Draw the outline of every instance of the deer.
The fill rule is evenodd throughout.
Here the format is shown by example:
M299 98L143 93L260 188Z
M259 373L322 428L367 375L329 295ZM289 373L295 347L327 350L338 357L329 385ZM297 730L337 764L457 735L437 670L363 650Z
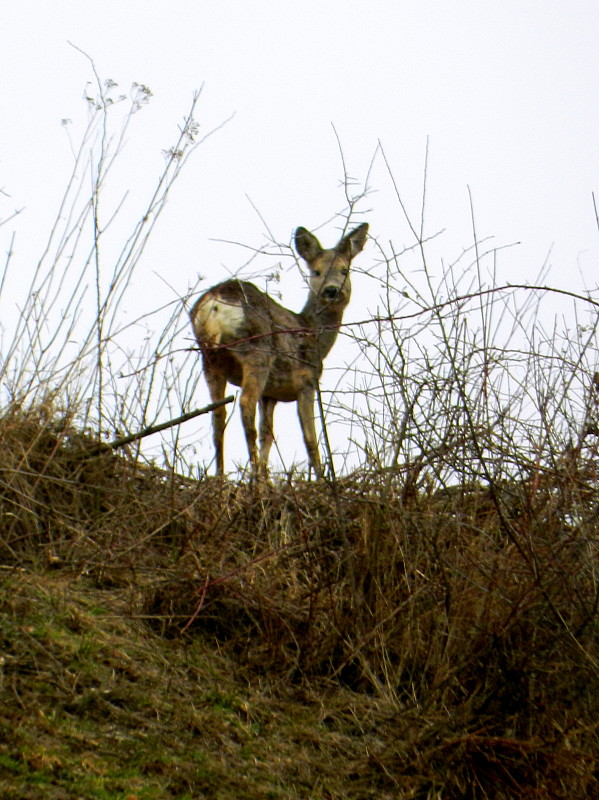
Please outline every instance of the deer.
M252 475L259 478L267 475L269 454L274 440L274 411L278 402L296 402L298 414L309 462L318 480L324 477L316 435L314 405L317 388L323 369L323 361L335 343L351 293L350 266L354 258L365 246L369 225L364 223L342 237L332 249L324 249L315 235L303 227L297 227L294 236L295 249L309 268L308 295L303 310L297 313L284 307L252 283L238 279L229 279L207 290L193 305L190 314L193 329L202 357L204 374L213 404L224 399L227 382L242 388L239 403ZM226 422L226 408L222 405L213 410L212 423L217 475L224 476L224 434ZM256 408L260 409L259 438L256 429Z

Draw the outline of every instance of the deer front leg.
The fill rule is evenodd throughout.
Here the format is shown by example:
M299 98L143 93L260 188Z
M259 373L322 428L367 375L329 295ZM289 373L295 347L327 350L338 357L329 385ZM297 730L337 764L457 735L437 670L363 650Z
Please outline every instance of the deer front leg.
M261 369L250 363L243 366L242 391L240 402L240 409L248 450L251 467L254 475L259 474L259 464L257 444L256 417L256 410L258 403L261 399L263 390L268 376L268 368Z
M304 440L310 463L318 479L323 478L323 472L319 453L318 449L314 415L314 408L315 388L310 385L303 388L298 396L297 402L298 408L298 413L301 425Z

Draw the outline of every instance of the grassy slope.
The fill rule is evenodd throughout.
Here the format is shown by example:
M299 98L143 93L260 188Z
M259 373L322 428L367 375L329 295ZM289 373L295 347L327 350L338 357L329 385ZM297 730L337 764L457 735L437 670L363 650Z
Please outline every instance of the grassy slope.
M2 797L37 798L116 798L253 797L258 798L305 797L311 787L321 786L318 796L339 792L355 764L361 774L368 763L367 748L372 736L364 738L354 714L361 714L363 701L341 691L297 698L278 688L249 682L232 662L207 643L165 641L128 616L118 592L94 589L86 580L15 572L3 579L4 702L0 715L3 742L0 751Z
M3 700L0 710L0 795L7 798L370 798L584 798L598 791L599 652L597 614L597 547L595 503L581 466L577 479L556 474L549 485L537 485L533 501L522 486L503 487L501 499L475 486L435 495L400 492L403 481L362 474L332 487L299 482L252 489L214 480L183 482L113 455L81 460L82 438L45 420L15 415L2 424L0 619Z

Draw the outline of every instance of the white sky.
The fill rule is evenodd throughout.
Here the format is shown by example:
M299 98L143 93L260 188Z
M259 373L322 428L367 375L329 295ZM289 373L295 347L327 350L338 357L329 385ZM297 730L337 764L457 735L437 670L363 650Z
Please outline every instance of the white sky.
M134 80L149 86L155 97L133 124L125 157L132 204L149 193L164 162L161 150L171 145L194 90L205 84L198 116L204 132L235 113L235 117L196 152L176 186L139 273L142 305L152 309L166 300L161 275L183 296L200 272L213 284L245 262L248 252L213 240L225 239L260 247L266 234L248 195L278 240L287 243L296 225L316 228L343 208L342 169L331 122L339 135L350 174L363 181L378 142L382 143L404 203L417 219L422 199L424 153L428 137L427 232L446 229L439 250L449 262L472 242L468 190L472 192L479 237L492 235L497 246L520 242L501 256L499 281L533 281L550 252L550 283L569 288L595 288L599 241L590 192L599 192L599 17L596 0L504 0L500 2L443 0L322 0L282 1L114 0L23 0L2 3L0 62L0 186L10 197L0 197L0 219L16 208L26 208L9 228L16 231L15 262L24 270L41 250L69 172L71 156L61 118L73 119L71 136L83 129L87 112L81 99L86 82L93 79L87 60L67 43L72 42L91 56L101 77L115 80L126 91ZM411 241L380 157L371 176L372 195L362 207L374 237L399 247ZM378 302L371 282L358 281L348 318L362 319ZM281 286L284 302L296 310L302 306L296 276L287 271ZM273 269L273 256L264 256L252 265L252 273ZM337 240L332 222L318 233L325 246ZM205 423L200 423L207 461L211 456ZM360 256L359 266L367 268L375 247ZM341 363L334 349L327 363Z

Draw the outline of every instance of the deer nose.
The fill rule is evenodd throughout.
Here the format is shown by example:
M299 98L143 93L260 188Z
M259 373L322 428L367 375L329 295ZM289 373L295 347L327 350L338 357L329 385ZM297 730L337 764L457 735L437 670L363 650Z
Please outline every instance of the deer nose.
M331 285L326 287L322 292L323 297L330 300L335 299L339 293L339 289L335 286Z

